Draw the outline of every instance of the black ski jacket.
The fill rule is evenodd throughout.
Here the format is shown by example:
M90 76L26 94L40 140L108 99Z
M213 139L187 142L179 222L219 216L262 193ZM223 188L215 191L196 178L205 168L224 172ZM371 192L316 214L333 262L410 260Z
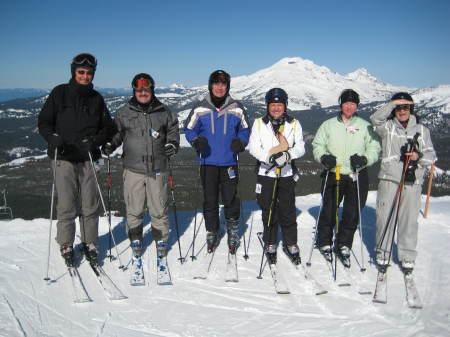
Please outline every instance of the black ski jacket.
M89 160L89 156L87 152L80 149L80 144L83 139L88 138L92 141L92 145L91 152L94 160L98 159L101 155L99 147L110 140L115 130L114 124L102 96L90 86L84 86L80 85L72 78L69 83L56 86L49 95L38 117L38 124L39 132L49 144L47 153L52 160L54 158L55 148L50 145L50 141L53 134L57 134L61 136L64 144L61 149L58 149L58 159L76 162L80 162Z

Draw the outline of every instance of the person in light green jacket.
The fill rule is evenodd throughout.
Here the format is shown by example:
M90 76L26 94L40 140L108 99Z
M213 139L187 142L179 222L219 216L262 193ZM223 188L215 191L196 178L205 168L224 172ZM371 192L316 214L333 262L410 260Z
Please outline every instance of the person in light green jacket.
M369 185L367 167L373 164L378 160L381 148L378 138L369 122L357 116L356 112L360 101L358 93L351 89L346 89L340 94L339 101L341 111L339 115L323 122L319 128L312 143L315 160L323 164L325 169L322 182L323 198L322 210L319 219L316 237L316 245L327 260L332 261L332 246L338 257L346 267L350 267L350 252L359 217L358 210L358 187L356 182L358 178L360 209L364 207L367 197ZM344 200L342 216L335 239L333 244L333 230L336 220L336 206ZM340 168L339 199L336 203L336 177L334 173L338 164Z

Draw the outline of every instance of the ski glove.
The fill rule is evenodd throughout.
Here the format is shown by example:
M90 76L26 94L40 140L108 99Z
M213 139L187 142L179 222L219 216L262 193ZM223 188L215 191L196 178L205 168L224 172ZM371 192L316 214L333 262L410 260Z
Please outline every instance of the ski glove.
M102 147L102 151L104 155L109 156L115 151L116 147L110 143L108 142Z
M366 166L367 164L367 158L364 156L360 156L356 154L355 154L350 157L351 168L352 166L353 171L357 171L357 170L362 168Z
M279 152L271 155L268 162L274 165L279 168L281 168L285 166L288 162L290 158L290 156L288 152L286 151L282 151L284 152Z
M55 133L50 136L49 142L48 142L51 147L57 148L62 146L63 144L63 142L62 137Z
M176 145L172 142L169 142L165 144L165 149L164 147L165 155L169 158L177 153L178 149Z
M335 167L336 167L336 158L334 155L328 154L324 154L326 155L322 155L321 159L320 159L326 170L330 170Z
M207 138L203 137L204 136L200 136L196 138L195 138L192 143L192 146L199 152L208 147L208 142Z
M232 140L231 145L231 150L236 153L243 152L245 149L245 147L243 143L240 138L236 138Z
M95 148L93 140L91 137L87 137L83 139L76 145L78 145L78 149L83 153L91 152L91 154L94 148Z

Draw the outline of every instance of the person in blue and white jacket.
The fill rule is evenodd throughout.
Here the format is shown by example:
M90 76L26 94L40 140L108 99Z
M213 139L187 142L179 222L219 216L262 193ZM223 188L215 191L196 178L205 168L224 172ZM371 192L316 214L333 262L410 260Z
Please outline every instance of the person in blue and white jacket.
M212 73L209 78L209 94L192 109L185 123L185 136L189 143L196 149L200 164L200 174L202 182L204 198L203 209L207 234L207 250L211 254L219 243L219 191L221 192L227 226L229 252L234 255L239 244L239 234L240 202L237 196L238 179L237 154L244 151L249 139L250 129L245 109L241 103L235 100L229 95L230 85L230 75L221 69Z
M300 264L300 252L297 242L297 230L295 196L295 183L298 177L293 160L299 158L304 155L305 151L301 124L294 118L286 113L288 101L288 95L283 89L273 88L267 92L265 99L267 107L267 114L263 117L255 120L252 129L249 144L249 152L258 160L259 168L256 189L257 201L262 210L262 216L264 228L263 238L265 253L270 264L276 264L276 258L278 225L281 226L283 237L283 249L293 263Z

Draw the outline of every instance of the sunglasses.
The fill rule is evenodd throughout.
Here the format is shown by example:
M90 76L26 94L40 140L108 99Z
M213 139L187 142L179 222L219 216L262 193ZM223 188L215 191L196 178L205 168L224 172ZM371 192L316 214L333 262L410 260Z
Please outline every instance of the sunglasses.
M78 73L76 74L82 75L86 75L84 74L92 76L93 75L93 71L79 70L75 71Z
M396 111L406 110L410 110L410 105L408 104L405 104L401 105L397 105L395 108Z
M143 90L149 90L152 86L152 84L150 80L149 79L141 78L136 81L136 84L133 85L133 89L138 90L136 91Z

